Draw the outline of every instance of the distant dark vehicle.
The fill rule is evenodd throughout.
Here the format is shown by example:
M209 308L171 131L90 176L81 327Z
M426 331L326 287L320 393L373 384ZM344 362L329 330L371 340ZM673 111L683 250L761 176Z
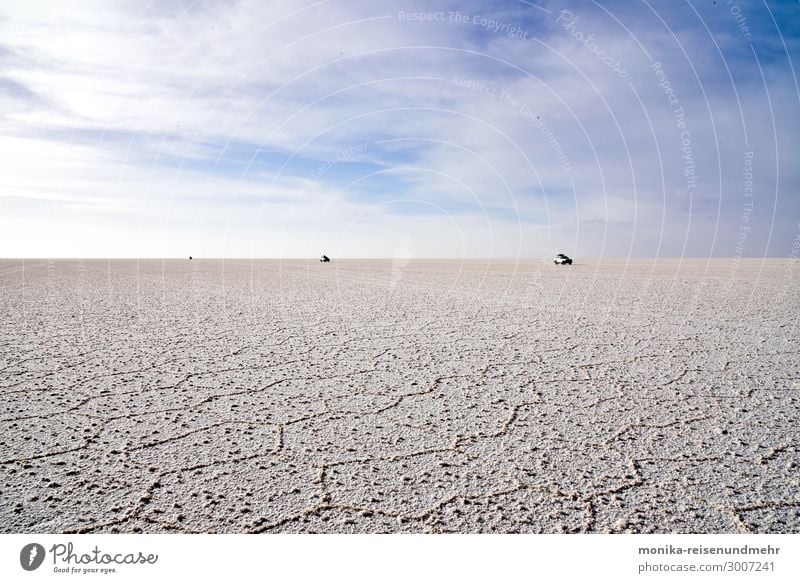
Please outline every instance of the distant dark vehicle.
M192 256L189 256L189 260L192 260L193 259Z
M559 265L572 265L573 261L570 257L560 253L555 256L554 260L554 264Z
M320 262L330 262L330 258L328 256L324 255L322 255L321 259L320 257Z

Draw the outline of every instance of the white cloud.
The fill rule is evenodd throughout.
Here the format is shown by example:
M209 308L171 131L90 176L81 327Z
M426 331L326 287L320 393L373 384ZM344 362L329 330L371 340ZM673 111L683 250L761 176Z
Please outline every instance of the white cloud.
M741 162L744 151L756 151L759 198L749 253L761 255L777 214L771 254L787 254L799 208L793 192L800 179L789 157L798 151L796 85L765 18L749 6L758 62L741 51L724 12L660 14L673 28L665 29L646 4L633 9L570 7L580 19L571 30L556 20L563 4L494 6L480 1L457 5L461 14L488 16L523 28L529 39L510 38L473 22L401 22L396 3L321 2L304 5L288 2L179 3L140 5L98 2L10 2L0 18L0 128L0 216L5 221L0 250L9 255L183 255L189 246L214 255L316 255L320 246L337 245L339 254L391 254L400 233L411 238L417 256L542 255L555 246L579 246L572 252L645 255L682 253L687 231L704 231L690 241L689 254L725 253L741 219ZM650 62L658 59L687 116L699 184L688 188L681 156L681 129ZM310 173L359 143L368 145L315 181ZM415 201L429 210L416 216L386 200ZM403 10L455 10L454 5L408 4ZM622 62L629 75L620 77L597 53ZM475 83L472 89L453 82L453 75ZM377 178L357 179L380 169L391 170ZM711 249L708 231L720 233ZM71 239L68 232L94 233Z

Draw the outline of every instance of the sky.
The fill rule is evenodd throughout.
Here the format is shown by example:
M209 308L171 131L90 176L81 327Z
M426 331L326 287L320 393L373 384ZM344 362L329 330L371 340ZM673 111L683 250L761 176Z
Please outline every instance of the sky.
M285 0L111 2L0 0L0 257L283 257L546 258L559 251L579 258L710 257L800 257L800 97L798 61L800 3L733 0L638 0L597 2Z

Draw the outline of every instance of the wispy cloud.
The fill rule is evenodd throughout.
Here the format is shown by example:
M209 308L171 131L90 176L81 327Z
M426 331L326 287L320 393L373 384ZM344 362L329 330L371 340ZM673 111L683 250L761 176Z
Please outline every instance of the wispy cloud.
M324 251L337 256L391 256L400 245L413 245L414 256L545 256L554 248L581 255L788 255L799 231L798 114L796 7L741 1L660 5L651 2L587 4L508 2L331 2L227 2L115 3L7 2L0 10L0 251L5 256L169 256L173 255L306 256Z

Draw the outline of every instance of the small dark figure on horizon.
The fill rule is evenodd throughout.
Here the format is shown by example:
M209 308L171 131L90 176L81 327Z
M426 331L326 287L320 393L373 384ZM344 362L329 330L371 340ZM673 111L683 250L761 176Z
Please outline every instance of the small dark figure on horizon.
M330 258L327 256L323 254L321 258L320 257L320 262L330 262Z
M560 253L555 256L554 260L554 264L559 265L572 265L573 261L571 258L563 254Z
M189 260L192 260L193 259L192 256L189 256Z

